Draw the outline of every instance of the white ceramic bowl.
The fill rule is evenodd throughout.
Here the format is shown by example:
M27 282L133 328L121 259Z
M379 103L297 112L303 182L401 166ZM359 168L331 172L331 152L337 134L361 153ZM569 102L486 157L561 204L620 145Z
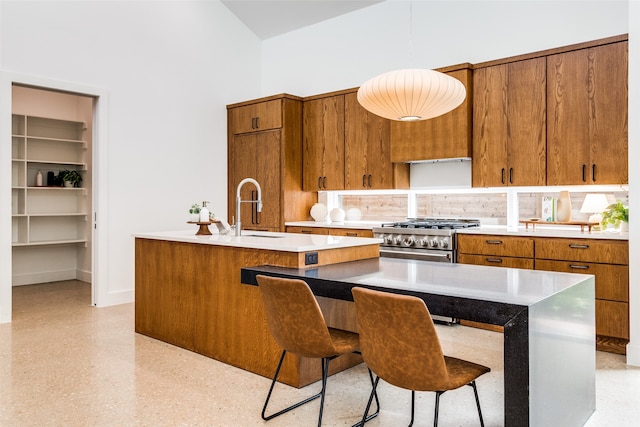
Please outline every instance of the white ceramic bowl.
M362 213L360 209L356 208L351 208L346 211L346 220L351 221L357 221L361 219L362 215Z
M317 203L312 206L312 207L310 211L310 214L313 219L317 222L321 222L326 220L328 214L328 210L326 206L321 203Z
M344 210L340 208L335 208L330 211L330 218L332 222L343 222L345 218L345 214L346 215Z

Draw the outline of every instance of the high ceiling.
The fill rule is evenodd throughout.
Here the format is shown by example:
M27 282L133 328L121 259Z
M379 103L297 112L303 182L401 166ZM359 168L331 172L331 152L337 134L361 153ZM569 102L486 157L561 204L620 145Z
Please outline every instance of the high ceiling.
M380 2L385 0L220 0L228 8L248 27L262 40L345 14Z

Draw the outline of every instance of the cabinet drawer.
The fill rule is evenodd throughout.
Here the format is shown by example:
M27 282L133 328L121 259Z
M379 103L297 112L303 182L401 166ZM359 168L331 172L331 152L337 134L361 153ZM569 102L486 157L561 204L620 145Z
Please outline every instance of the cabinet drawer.
M591 274L595 275L595 297L600 299L624 302L628 302L629 282L629 266L577 262L542 260L535 260L535 270L542 270L586 274Z
M536 242L536 259L542 259L565 260L628 265L629 261L628 242L624 241L607 240L571 239L538 239Z
M625 339L629 339L629 326L628 303L602 300L595 300L596 312L596 334L604 336L620 338Z
M330 235L339 236L362 237L373 237L373 230L357 229L334 228L330 228L327 233Z
M529 238L494 235L473 235L457 234L458 244L458 253L488 255L533 258L534 254L534 244L533 240Z
M480 255L462 254L458 254L458 263L491 266L527 269L534 269L534 260L530 258L521 258Z
M286 232L290 233L311 234L328 235L328 228L314 227L291 226L286 226Z
M279 128L282 128L282 100L278 99L234 108L230 109L231 119L231 133L236 134L247 133Z

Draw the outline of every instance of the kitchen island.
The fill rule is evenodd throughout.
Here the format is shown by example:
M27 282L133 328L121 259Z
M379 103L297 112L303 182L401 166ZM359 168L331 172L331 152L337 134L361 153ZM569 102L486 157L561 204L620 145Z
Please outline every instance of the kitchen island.
M242 285L240 281L241 267L265 264L300 269L378 257L380 239L243 231L243 236L223 235L195 235L195 229L185 231L148 233L135 233L135 331L140 333L267 377L272 378L281 350L269 332L258 288ZM298 387L309 384L320 378L320 362L292 355L286 359L280 377L281 382ZM331 374L362 362L360 355L344 355L331 363ZM329 322L341 323L340 301L326 300L321 303Z
M321 267L310 270L264 266L251 267L242 269L242 282L252 286L257 284L255 277L259 274L304 279L317 296L352 302L351 289L356 286L417 296L424 300L433 314L504 326L504 378L505 426L582 426L595 410L595 329L594 276L587 275L457 264L448 264L390 258L378 258Z

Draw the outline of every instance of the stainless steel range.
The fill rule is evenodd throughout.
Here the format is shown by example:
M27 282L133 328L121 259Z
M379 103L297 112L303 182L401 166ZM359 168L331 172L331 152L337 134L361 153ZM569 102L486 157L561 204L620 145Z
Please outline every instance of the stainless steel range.
M456 262L456 241L455 236L456 230L480 226L480 221L473 219L414 218L402 222L386 223L379 227L373 228L374 236L384 240L380 248L380 256L453 263Z

